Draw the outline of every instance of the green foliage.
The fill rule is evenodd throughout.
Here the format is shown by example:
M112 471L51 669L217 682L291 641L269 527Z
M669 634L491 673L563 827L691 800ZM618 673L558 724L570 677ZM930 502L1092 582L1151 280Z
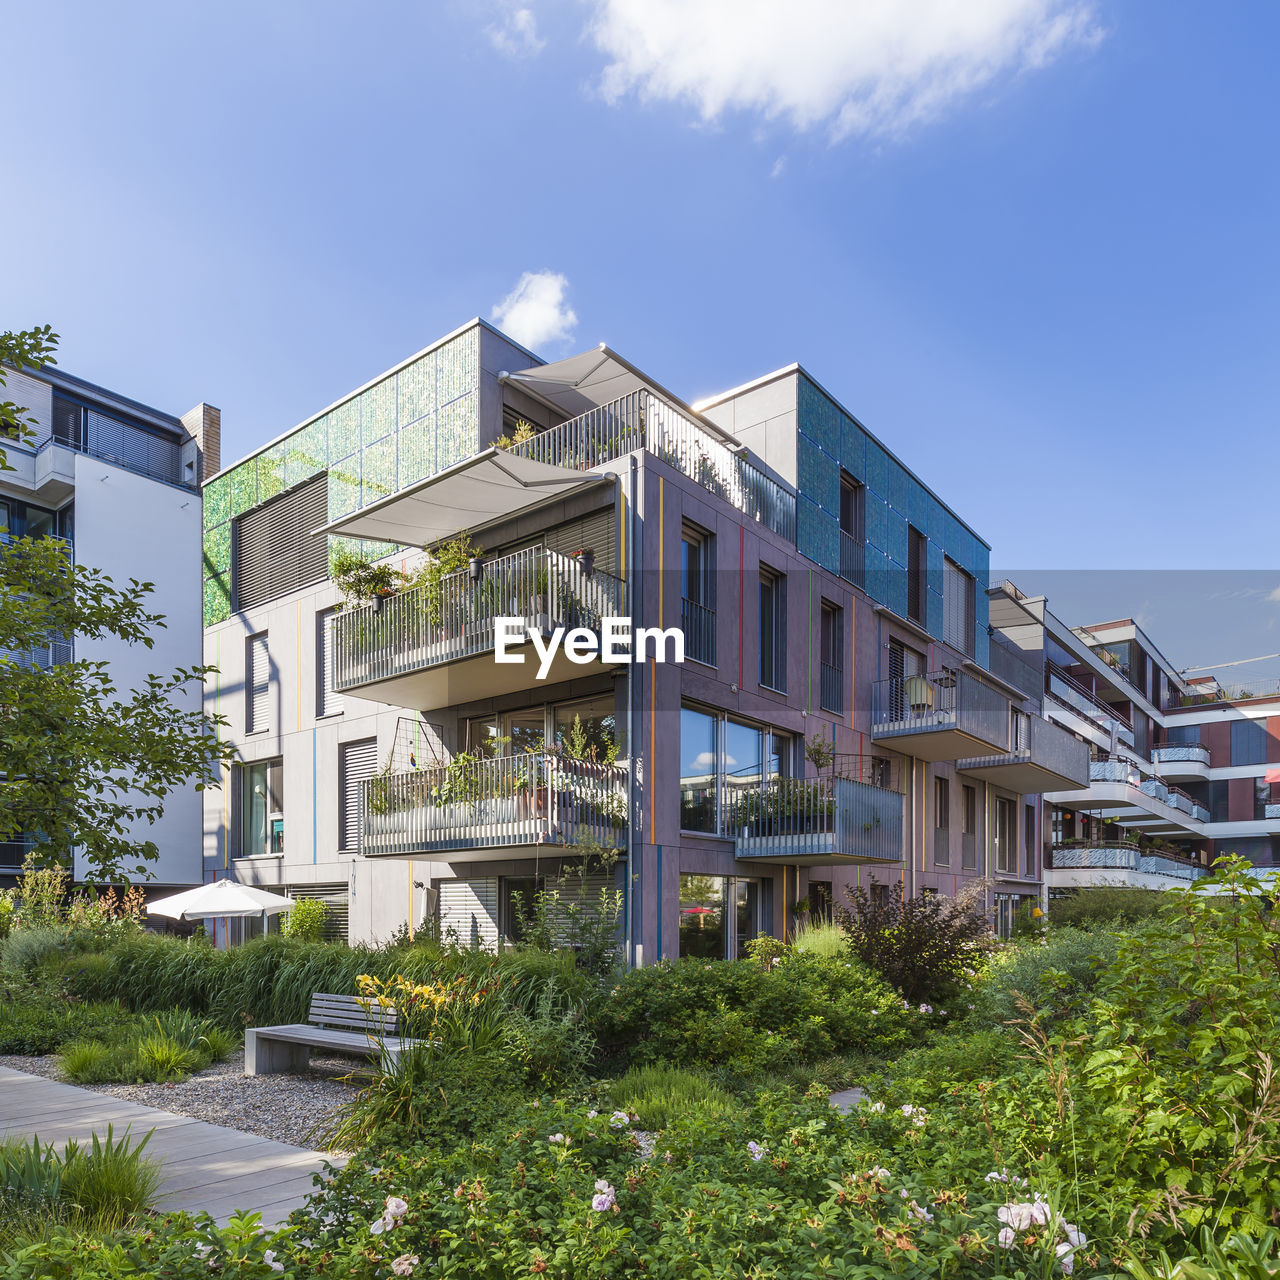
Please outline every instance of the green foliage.
M39 368L56 362L53 357L59 336L47 325L29 330L0 332L0 388L6 387L8 369ZM33 440L37 421L26 408L6 399L0 402L0 439L27 442ZM11 471L15 469L9 461L4 450L0 448L0 471Z
M586 1008L561 991L553 977L542 986L532 1009L512 1008L507 1015L508 1054L519 1067L526 1080L542 1088L554 1088L581 1078L594 1054L595 1038L588 1021Z
M768 969L732 961L679 960L639 969L622 976L602 1010L596 1026L604 1048L637 1064L665 1061L679 1065L723 1066L742 1076L840 1052L884 1052L907 1044L918 1016L903 1009L901 999L860 963L792 952Z
M1006 1022L1028 1016L1027 1004L1043 1015L1082 1012L1104 969L1116 957L1117 939L1111 934L1062 927L1036 939L1003 947L990 961L980 982L971 979L965 983L966 990L957 997L957 1003L974 1003L974 1019L985 1022Z
M73 943L70 931L66 927L55 925L34 925L13 930L0 947L0 966L13 973L28 976L43 967L66 956L72 949Z
M793 935L792 944L797 951L832 958L842 957L846 950L846 942L839 928L833 923L810 921L798 928Z
M161 1032L141 1036L135 1043L133 1060L140 1079L161 1082L184 1078L203 1064L197 1052L180 1044L171 1037Z
M0 1054L42 1055L52 1053L73 1040L107 1036L117 1027L130 1021L129 1015L117 1004L100 1002L85 1004L69 1003L43 992L16 994L10 991L0 1003Z
M1145 1265L1139 1258L1130 1262L1127 1273L1135 1280L1269 1280L1280 1275L1280 1233L1269 1227L1257 1235L1231 1234L1219 1244L1207 1228L1201 1232L1198 1247L1174 1261L1164 1249L1150 1265Z
M954 898L938 893L904 900L900 893L874 902L863 885L848 890L849 907L837 907L836 918L851 951L903 994L910 1003L948 999L960 988L966 969L973 966L985 949L990 929L981 905L981 890L968 888Z
M286 915L281 928L282 935L296 940L308 942L318 942L322 940L324 927L329 913L328 905L319 899L299 898L295 902L293 907Z
M1103 885L1074 891L1067 895L1050 898L1048 916L1049 926L1082 929L1098 929L1115 928L1148 920L1156 915L1167 903L1163 891Z
M23 873L16 885L20 922L23 927L50 928L63 924L63 906L71 886L71 876L64 866L56 863L41 865L32 851L24 858Z
M8 938L12 927L16 912L14 894L12 889L0 890L0 945Z
M721 1120L741 1109L741 1104L730 1094L699 1072L659 1063L632 1068L609 1085L609 1097L614 1106L635 1116L640 1127L649 1131L663 1130L679 1119L700 1117L710 1120Z
M379 596L393 594L404 588L407 580L405 573L387 563L370 563L362 555L345 548L337 548L330 555L330 576L342 592L346 603L365 604Z

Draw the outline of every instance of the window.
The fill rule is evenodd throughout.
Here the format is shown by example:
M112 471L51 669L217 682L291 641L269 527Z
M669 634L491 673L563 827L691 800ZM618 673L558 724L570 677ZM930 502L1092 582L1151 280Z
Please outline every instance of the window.
M338 845L340 852L359 852L363 820L361 800L361 783L377 774L377 741L375 737L339 744Z
M746 944L760 934L760 881L742 878L692 874L681 874L680 881L679 943L681 956L708 959L741 958L746 955Z
M334 691L334 637L335 621L339 612L338 608L331 608L316 613L316 672L317 676L316 695L316 719L343 713L344 708L343 697Z
M1187 725L1172 725L1166 730L1166 742L1171 745L1201 745L1201 726L1197 723Z
M1208 784L1210 816L1210 822L1224 822L1229 820L1229 793L1227 780L1210 780Z
M808 884L809 920L815 922L819 921L829 923L834 919L832 880L811 880Z
M763 757L764 735L759 727L729 719L724 724L724 752L725 804L731 815L735 810L735 806L744 793L758 790L763 779Z
M975 588L974 579L949 558L944 563L943 586L943 641L961 653L972 656L974 648L975 606Z
M249 734L265 732L269 727L270 691L270 663L267 632L262 632L246 638L245 689L245 732Z
M821 604L820 627L820 705L823 709L839 714L843 714L843 609L823 599Z
M925 622L926 592L925 572L926 568L926 538L918 529L908 526L908 550L907 615L909 619L923 626Z
M544 887L544 878L537 876L502 877L500 881L500 929L507 942L520 943L524 941L533 918L536 896Z
M1036 815L1035 806L1027 803L1024 807L1024 853L1025 867L1024 874L1029 878L1033 878L1037 875L1036 858Z
M760 657L759 684L782 693L786 687L786 577L762 566L759 583L759 623Z
M624 746L618 737L614 701L611 694L583 701L556 705L553 709L554 734L556 742L563 748L571 735L581 733L584 752L599 763L605 763L613 752L621 753Z
M716 719L710 715L690 708L681 708L680 766L681 770L681 829L715 833L718 829L717 798L717 760Z
M687 523L683 528L681 553L682 627L685 637L686 658L715 666L714 540L711 534Z
M978 817L978 806L977 787L966 784L962 786L962 867L967 870L976 869L978 865L977 849Z
M950 865L950 780L946 777L940 776L934 778L934 862L939 865Z
M997 797L995 805L993 839L997 872L1010 875L1016 875L1018 870L1017 855L1017 835L1013 801L1002 797Z
M1256 778L1255 783L1254 810L1254 819L1261 821L1266 819L1266 808L1271 802L1271 785L1263 778Z
M327 538L314 532L328 521L327 474L322 474L249 511L234 521L232 567L234 604L239 611L250 609L302 588L326 581L329 571Z
M284 853L283 775L282 760L276 759L241 765L241 826L240 857L253 857Z
M864 586L865 544L865 487L846 472L841 471L840 511L840 576L859 586Z
M1254 720L1236 720L1231 722L1231 753L1230 762L1232 766L1261 764L1266 763L1267 749L1267 736L1265 722Z

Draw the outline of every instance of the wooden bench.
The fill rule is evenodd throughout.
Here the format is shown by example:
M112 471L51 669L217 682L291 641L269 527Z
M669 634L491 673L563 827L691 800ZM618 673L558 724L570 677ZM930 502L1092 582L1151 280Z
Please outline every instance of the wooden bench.
M379 1005L376 1000L350 995L315 993L311 998L307 1023L246 1029L244 1075L306 1071L312 1048L379 1059L384 1071L395 1064L404 1048L418 1042L398 1036L398 1015L394 1009Z

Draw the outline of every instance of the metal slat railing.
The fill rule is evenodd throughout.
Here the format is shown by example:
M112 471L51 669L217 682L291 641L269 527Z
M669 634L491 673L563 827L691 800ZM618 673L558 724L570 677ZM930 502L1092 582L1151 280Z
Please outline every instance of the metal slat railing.
M621 580L599 569L590 573L575 559L536 546L485 563L481 579L474 583L465 569L445 578L436 586L422 585L376 603L339 613L334 621L334 687L342 692L494 649L496 620L500 616L521 618L530 626L546 631L555 627L599 629L602 618L623 614L624 590Z
M826 662L820 662L820 705L822 709L837 714L844 714L844 675L842 667Z
M532 752L489 759L460 758L449 764L402 774L381 775L361 782L362 818L361 853L368 855L484 849L532 845L589 845L615 848L622 841L626 822L626 771L623 767L570 759L553 752Z
M682 628L684 633L686 658L714 666L716 662L716 610L687 597L682 597Z

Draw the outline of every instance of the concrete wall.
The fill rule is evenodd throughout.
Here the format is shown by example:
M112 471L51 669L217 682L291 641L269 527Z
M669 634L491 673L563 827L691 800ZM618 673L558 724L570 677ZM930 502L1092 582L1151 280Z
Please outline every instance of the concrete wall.
M87 455L75 454L76 561L100 569L119 584L133 578L156 584L147 607L166 616L166 627L156 632L154 647L126 646L116 640L76 638L76 657L107 662L122 697L143 683L149 673L167 674L179 667L198 666L202 649L200 592L201 504L198 494L150 480ZM201 793L187 787L167 798L163 817L143 834L157 843L161 854L154 868L154 882L161 885L188 885L200 882ZM201 697L198 686L192 686L180 704L190 710L200 709ZM85 870L77 862L76 876Z

